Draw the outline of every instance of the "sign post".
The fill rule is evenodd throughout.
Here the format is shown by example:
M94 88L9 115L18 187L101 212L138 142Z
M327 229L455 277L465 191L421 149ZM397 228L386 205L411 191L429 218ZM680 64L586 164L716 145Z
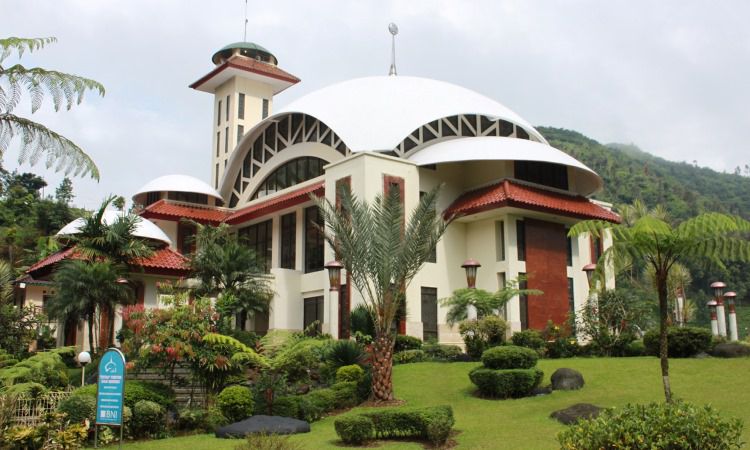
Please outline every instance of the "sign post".
M95 427L95 448L98 444L98 425L118 426L120 430L120 449L122 445L124 423L123 415L125 380L125 357L119 349L111 348L105 352L100 361L98 371L97 396Z

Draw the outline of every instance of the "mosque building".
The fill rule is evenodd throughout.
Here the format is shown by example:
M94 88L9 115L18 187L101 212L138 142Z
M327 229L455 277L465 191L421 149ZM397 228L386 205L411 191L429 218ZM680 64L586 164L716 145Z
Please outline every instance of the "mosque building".
M349 337L349 311L363 300L343 274L341 290L332 293L324 264L335 256L318 229L323 220L310 195L324 197L334 203L343 184L359 198L368 200L395 187L407 213L419 203L420 195L442 184L437 206L444 217L454 217L432 257L406 289L406 309L399 323L399 332L444 343L461 343L457 330L446 323L446 309L438 301L468 283L461 263L470 258L481 263L475 286L492 291L523 275L526 287L543 291L543 295L513 298L503 311L512 330L543 329L549 321L559 324L585 303L589 295L587 277L581 268L593 262L610 243L584 237L568 238L567 229L581 220L596 219L617 222L621 219L605 204L590 199L603 185L601 177L576 159L551 146L527 121L497 101L465 88L432 79L395 75L359 78L324 87L275 110L274 96L301 81L281 68L272 52L252 42L237 42L221 49L212 56L213 68L189 87L214 95L210 183L182 175L166 175L148 182L132 196L138 214L144 219L138 233L161 244L156 254L131 276L139 288L138 300L148 307L159 306L158 281L188 276L185 254L191 252L194 227L182 218L209 225L227 224L254 250L275 294L268 316L258 315L248 322L248 329L261 333L271 329L300 330L318 320L323 331L340 338ZM75 253L70 249L32 265L27 274L26 301L41 303L53 288L47 280L54 264ZM84 341L72 331L59 333L67 343Z

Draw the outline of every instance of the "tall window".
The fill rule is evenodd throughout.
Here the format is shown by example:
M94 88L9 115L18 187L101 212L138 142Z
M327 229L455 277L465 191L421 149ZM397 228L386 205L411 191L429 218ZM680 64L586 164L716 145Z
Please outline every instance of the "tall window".
M515 178L522 180L555 188L564 190L568 190L568 185L567 166L553 163L532 161L515 161L514 168Z
M271 267L272 253L272 220L269 220L240 229L238 233L240 240L249 248L255 252L257 265L259 270L268 273Z
M178 251L184 255L188 255L194 252L195 248L195 240L196 228L193 224L179 222L178 224L177 237Z
M518 257L518 261L525 261L526 255L526 241L525 222L519 219L516 223L516 241Z
M219 157L220 151L220 136L221 132L219 131L217 131L216 136L216 157Z
M313 157L301 157L290 161L277 168L276 170L266 177L251 198L252 199L260 198L286 188L317 177L324 173L323 166L328 163L321 159Z
M244 126L242 125L238 125L237 130L237 141L238 145L241 139L244 134Z
M143 206L147 206L152 204L161 199L161 192L148 192L147 194L146 203L147 204Z
M575 309L574 286L574 279L568 276L567 281L568 295L569 313L572 318L575 313Z
M264 119L268 117L269 113L269 100L267 99L263 99L262 102L262 119Z
M215 189L218 189L219 177L219 165L220 164L216 163L215 168Z
M498 289L501 290L505 288L507 280L506 279L506 273L504 272L498 272L497 275L498 285ZM500 308L500 315L507 320L508 320L507 313L507 303Z
M496 261L505 261L505 248L504 225L504 221L495 221L495 235L496 257Z
M603 246L602 239L598 237L593 237L592 235L591 240L591 259L594 264L598 263L599 258L600 258L603 252Z
M305 329L310 326L314 322L318 322L316 327L318 332L322 332L322 325L324 317L324 296L319 296L317 297L305 298L303 301L303 306L304 310L303 315L303 328Z
M221 100L218 101L217 114L217 126L220 125L221 121L222 102Z
M528 295L519 295L519 301L521 326L522 330L528 329ZM523 290L528 289L528 284L526 278L525 280L526 273L519 273L519 289Z
M226 153L228 152L229 140L228 141L229 133L229 127L226 127L225 130L225 152Z
M296 213L294 212L281 216L280 257L281 255L280 266L281 268L290 269L295 269L295 264L296 230Z
M567 252L566 257L566 263L568 267L572 267L573 265L573 248L572 239L569 235L568 237L567 234L569 230L570 229L566 228L566 248Z
M437 288L429 287L421 287L421 318L423 325L423 341L433 340L437 341L438 337L438 321Z
M244 119L245 99L245 94L243 93L239 93L238 100L238 118L240 119Z
M314 206L304 209L305 223L305 273L322 270L324 262L324 237L320 230L324 225L323 218L317 206Z
M230 95L227 95L226 99L225 112L226 112L225 115L226 121L229 121L230 107Z

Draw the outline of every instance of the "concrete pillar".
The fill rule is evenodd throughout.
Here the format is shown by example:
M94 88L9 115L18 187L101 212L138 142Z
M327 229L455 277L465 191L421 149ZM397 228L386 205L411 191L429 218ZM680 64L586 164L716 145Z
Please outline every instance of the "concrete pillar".
M725 310L724 306L723 297L721 296L717 298L716 315L717 313L718 331L719 335L725 337L727 336L727 331Z
M477 310L477 308L473 305L469 304L468 306L467 304L467 319L470 320L477 320L478 315Z
M738 332L736 314L735 305L735 301L736 293L731 291L725 294L728 306L728 318L729 336L731 341L738 341Z
M710 310L712 336L718 336L719 332L716 307L717 301L713 300L706 303Z

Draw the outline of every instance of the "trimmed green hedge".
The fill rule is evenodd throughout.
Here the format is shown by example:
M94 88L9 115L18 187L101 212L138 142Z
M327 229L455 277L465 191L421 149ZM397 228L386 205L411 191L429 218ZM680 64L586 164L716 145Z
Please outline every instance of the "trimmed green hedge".
M484 366L490 369L530 369L536 365L538 358L538 353L529 348L508 345L490 348L483 353L481 358Z
M517 398L529 395L533 389L537 387L543 378L543 372L537 368L497 370L484 367L478 367L469 372L469 379L476 385L483 396L497 398Z
M408 350L418 350L422 349L423 344L421 339L413 336L405 335L396 335L395 339L394 348L394 352L400 352Z
M342 382L353 382L358 383L366 376L365 371L363 368L356 364L353 364L340 367L337 369L335 377L337 383Z
M455 345L437 344L423 344L422 349L428 358L439 360L450 360L458 357L463 354L461 347Z
M668 330L668 356L677 358L694 356L699 353L708 351L711 346L712 336L710 330L696 327L670 327ZM648 355L659 356L659 329L650 330L644 335L643 342Z
M445 444L455 423L451 406L445 405L443 406L416 408L376 408L337 418L334 422L335 429L340 438L347 444L360 444L373 439L406 438L419 438L426 439L436 446Z
M354 382L339 382L328 388L314 390L306 395L277 397L272 405L271 414L275 416L292 417L311 422L321 419L325 414L338 409L348 408L358 405L362 399L358 394L358 384Z
M146 400L154 402L166 409L171 409L174 404L175 395L173 390L164 384L152 382L148 382L133 380L126 380L125 385L124 402L127 407L134 408L136 403L142 400ZM72 396L85 396L96 397L97 384L91 384L74 390Z
M219 408L224 416L232 422L240 421L252 415L253 411L253 398L250 389L243 386L236 385L227 387L221 391L216 400L216 404Z
M417 349L411 350L406 350L394 353L393 358L393 364L405 364L419 362L426 360L426 355L424 351Z

